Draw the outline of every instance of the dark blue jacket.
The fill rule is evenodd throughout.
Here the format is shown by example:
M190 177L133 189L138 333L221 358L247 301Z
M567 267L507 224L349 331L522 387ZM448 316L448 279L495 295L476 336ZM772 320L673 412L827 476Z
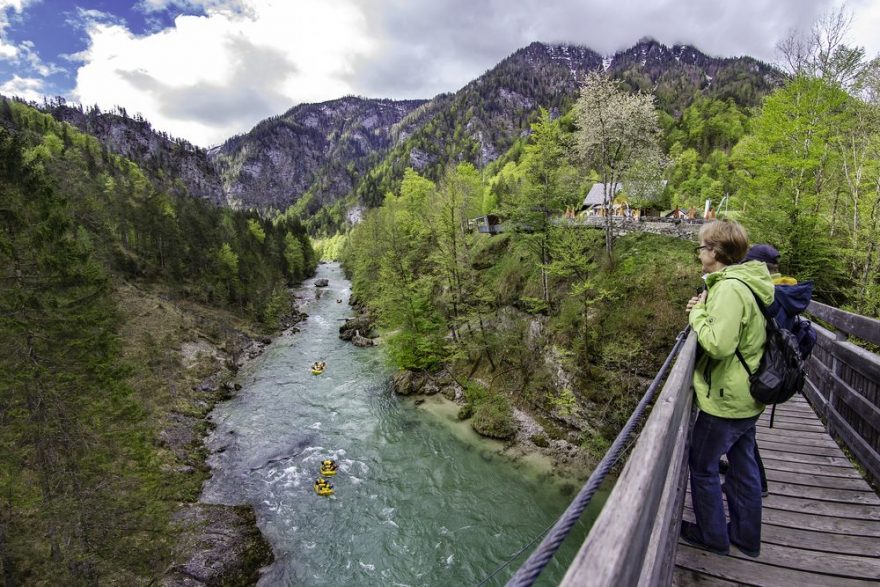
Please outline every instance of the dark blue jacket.
M774 291L774 301L768 309L768 313L775 316L780 327L789 330L793 328L795 317L806 309L811 300L813 284L810 280L792 285L776 285Z

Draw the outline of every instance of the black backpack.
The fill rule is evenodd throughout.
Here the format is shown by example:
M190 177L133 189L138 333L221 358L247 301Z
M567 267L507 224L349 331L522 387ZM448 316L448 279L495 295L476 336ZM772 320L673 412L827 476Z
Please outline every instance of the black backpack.
M743 283L748 287L766 320L766 340L763 354L758 368L754 373L750 370L738 347L735 352L739 360L749 375L751 396L757 401L766 405L774 405L786 401L802 390L805 382L806 372L797 337L790 331L780 327L774 316L768 315L767 308L748 285L740 279L732 278Z

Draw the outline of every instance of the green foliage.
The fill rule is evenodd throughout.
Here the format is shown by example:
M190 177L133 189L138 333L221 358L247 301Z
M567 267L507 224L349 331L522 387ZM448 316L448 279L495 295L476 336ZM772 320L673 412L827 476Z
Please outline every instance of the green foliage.
M315 240L314 244L315 254L317 258L323 261L338 261L345 246L345 235L341 234L337 234L331 237Z
M164 540L143 540L166 531L168 507L153 500L159 472L153 469L143 411L123 382L129 369L120 360L118 335L119 318L111 292L109 277L96 254L90 233L75 220L70 200L51 185L44 168L32 159L28 163L18 138L0 129L0 339L0 445L7 448L0 452L0 527L5 578L27 577L67 584L95 584L111 570L145 576L169 554Z
M838 130L844 125L849 98L843 91L817 79L797 77L766 100L761 114L754 122L754 133L738 145L733 155L741 188L739 194L743 209L743 219L754 242L770 242L779 249L786 269L801 279L815 279L817 288L827 295L836 296L841 287L842 274L833 260L836 255L834 241L831 237L830 223L836 186L833 180L839 159L832 149Z
M126 327L117 310L116 285L128 280L163 286L170 296L189 297L223 306L276 327L286 301L285 286L313 272L317 259L300 221L283 217L273 224L253 212L218 208L204 201L163 191L136 164L112 154L95 140L22 103L1 99L3 126L0 130L0 410L0 475L0 553L5 578L21 582L69 584L144 583L169 564L172 530L168 525L170 513L179 501L196 496L201 475L190 475L191 484L170 481L176 474L158 469L164 449L158 448L154 396L134 396L125 383L132 370L121 357L119 331ZM158 358L164 341L156 341ZM155 390L168 383L156 380Z

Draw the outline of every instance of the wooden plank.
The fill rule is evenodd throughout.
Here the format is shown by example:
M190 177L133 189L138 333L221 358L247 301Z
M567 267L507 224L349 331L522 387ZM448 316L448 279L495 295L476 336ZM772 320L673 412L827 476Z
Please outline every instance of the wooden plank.
M850 466L843 467L830 465L823 465L804 463L793 463L775 459L770 455L762 455L762 459L764 464L765 469L770 469L780 471L787 471L834 477L851 478L862 479L861 475L853 468Z
M762 543L768 543L791 546L807 550L875 557L880 556L880 542L875 537L851 535L810 530L774 524L763 520L761 529ZM686 508L683 513L683 518L691 522L695 521L692 509Z
M870 491L862 491L838 489L776 482L767 484L771 495L777 494L823 501L835 501L847 503L858 503L876 506L880 506L880 497Z
M880 521L870 520L861 520L809 514L767 507L763 507L762 512L762 520L766 522L781 526L841 534L847 534L855 536L867 536L880 538Z
M768 543L791 546L814 551L842 553L874 557L880 557L880 541L873 537L853 536L842 534L819 532L808 530L778 526L774 524L763 523L762 528L762 543Z
M880 521L872 520L864 520L818 515L766 506L762 510L762 523L772 524L785 527L856 536L870 537L874 539L880 536ZM689 497L685 505L685 512L689 512L686 519L693 519L692 503Z
M880 575L880 559L869 557L835 553L825 553L821 556L817 557L814 551L788 546L769 543L762 543L761 552L758 560L771 565L821 574L833 573L834 575L856 579L877 579ZM730 556L746 560L752 560L733 547Z
M778 450L782 452L815 455L821 455L845 458L843 451L838 447L824 447L804 446L787 442L775 442L772 437L768 437L763 435L758 435L758 445L763 455L765 451Z
M813 434L801 432L791 433L785 431L773 429L759 429L757 432L757 438L781 443L794 444L806 447L839 448L837 444L826 434Z
M799 416L805 416L815 413L809 403L799 396L794 396L790 401L777 405L777 416L781 413L789 414L790 413ZM767 408L763 413L769 415L772 408Z
M707 575L694 570L685 568L680 566L676 566L672 579L672 587L679 587L705 586L718 587L736 587L742 585L742 583L727 581L720 578Z
M814 383L814 381L808 378L805 384L803 391L804 395L807 396L811 404L819 415L824 415L827 410L827 398L823 396L819 388Z
M811 425L824 427L824 424L818 416L814 412L810 411L809 413L797 414L791 412L785 413L778 411L773 419L773 426L776 427L784 428L788 425ZM769 426L770 420L770 413L766 412L758 420L759 424Z
M824 431L820 432L792 431L774 428L758 428L755 434L770 439L775 439L770 441L772 441L803 446L813 446L829 448L839 448L838 444L834 442L830 435Z
M680 424L691 414L686 408L692 399L691 385L696 349L696 334L691 331L655 403L623 471L592 528L560 584L570 587L583 585L588 582L595 585L632 585L639 579L659 507Z
M871 491L870 487L864 479L859 479L821 476L766 469L767 480L771 481L836 489L840 489L860 491Z
M774 492L763 499L763 507L806 513L816 515L855 519L880 521L880 507L873 505L827 501L822 501L782 495Z
M836 433L843 439L847 446L859 462L875 480L880 480L880 455L859 436L833 407L829 406L828 416Z
M674 568L675 553L682 511L686 494L688 470L688 455L690 432L696 412L693 408L692 394L688 393L687 408L689 414L688 418L683 418L678 431L669 471L657 515L657 522L654 526L638 583L641 587L664 587L669 584Z
M806 423L795 423L788 421L780 422L778 419L774 420L774 425L770 428L769 419L763 420L758 420L757 424L757 428L767 430L774 430L796 432L803 432L820 434L828 436L825 428L822 424Z
M795 453L778 450L764 450L763 445L759 443L759 449L763 459L772 459L794 463L821 464L835 466L852 468L852 464L847 458L840 456L840 457L821 455L816 455Z
M877 586L873 581L806 572L798 569L784 568L762 563L759 559L743 559L731 556L723 557L680 543L678 551L678 564L683 567L746 585L774 587L796 585L800 587L865 587L869 585Z
M829 323L837 329L874 344L880 344L880 320L863 316L835 308L812 300L807 309L808 313Z
M836 358L873 381L880 381L880 356L874 354L867 350L845 341L837 341L828 351Z

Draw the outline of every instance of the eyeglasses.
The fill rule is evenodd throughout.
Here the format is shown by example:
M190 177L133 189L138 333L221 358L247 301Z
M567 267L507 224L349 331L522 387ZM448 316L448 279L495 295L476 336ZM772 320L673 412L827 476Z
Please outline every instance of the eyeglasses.
M701 246L694 247L694 254L699 255L701 250L704 249L711 250L711 247L707 245L699 245Z

